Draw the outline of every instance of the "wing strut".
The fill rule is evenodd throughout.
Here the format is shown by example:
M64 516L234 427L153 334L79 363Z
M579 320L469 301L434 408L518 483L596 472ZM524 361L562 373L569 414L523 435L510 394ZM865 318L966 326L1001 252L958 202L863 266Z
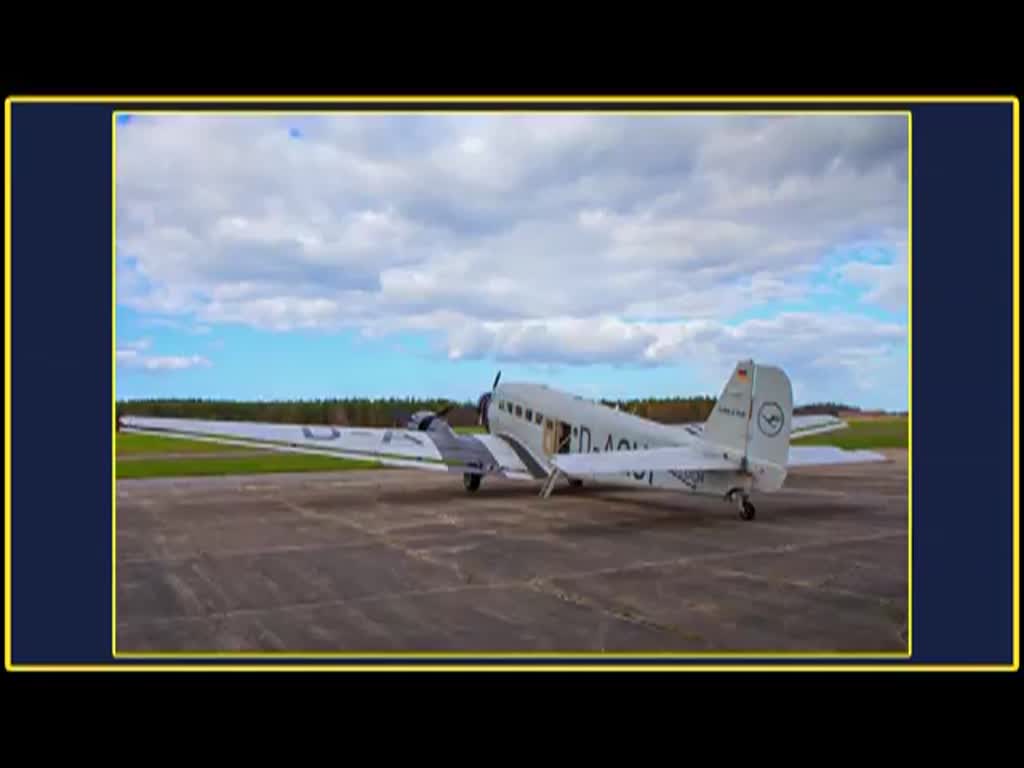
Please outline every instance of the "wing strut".
M554 486L558 479L562 474L560 470L556 467L551 473L545 481L542 487L539 495L543 498L548 498L551 494L553 492Z

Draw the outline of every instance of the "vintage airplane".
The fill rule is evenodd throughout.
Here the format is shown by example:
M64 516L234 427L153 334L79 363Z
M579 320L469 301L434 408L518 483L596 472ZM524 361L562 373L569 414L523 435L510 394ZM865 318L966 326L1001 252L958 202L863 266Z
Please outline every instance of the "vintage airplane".
M701 424L668 425L641 418L588 399L532 383L500 383L500 370L490 390L478 400L478 417L487 434L457 434L444 419L446 410L413 414L405 429L362 428L124 416L118 421L121 431L154 433L195 440L374 461L385 465L463 474L466 491L477 492L485 475L542 482L541 495L547 498L560 478L575 486L589 480L643 488L669 489L718 497L737 504L741 519L752 520L756 512L749 495L755 491L769 493L780 490L792 466L830 464L885 460L881 454L822 446L791 446L792 438L844 428L847 423L829 415L794 416L790 378L780 368L744 360L737 364L707 420Z

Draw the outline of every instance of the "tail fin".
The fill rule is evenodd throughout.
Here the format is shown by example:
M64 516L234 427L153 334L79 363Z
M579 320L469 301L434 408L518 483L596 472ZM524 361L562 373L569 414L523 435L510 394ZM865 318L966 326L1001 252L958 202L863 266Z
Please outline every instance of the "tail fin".
M742 456L750 467L770 465L779 470L783 477L788 462L793 403L791 383L784 371L774 366L755 365L751 359L738 362L705 426L703 434L706 439ZM773 479L764 478L764 482L782 482L778 472L769 472ZM754 472L759 475L764 473L764 469Z
M745 455L748 441L748 426L753 395L754 373L754 362L749 360L739 362L734 369L704 426L703 434L706 439L716 444Z

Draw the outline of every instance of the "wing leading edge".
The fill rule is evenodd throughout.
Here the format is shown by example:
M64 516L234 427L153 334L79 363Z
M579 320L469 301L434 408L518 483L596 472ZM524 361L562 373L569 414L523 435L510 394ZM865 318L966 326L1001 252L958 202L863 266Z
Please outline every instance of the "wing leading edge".
M828 414L794 415L791 420L790 439L793 440L807 436L826 433L848 428L849 424L841 419ZM691 435L699 437L703 434L705 424L694 422L675 425L680 429Z

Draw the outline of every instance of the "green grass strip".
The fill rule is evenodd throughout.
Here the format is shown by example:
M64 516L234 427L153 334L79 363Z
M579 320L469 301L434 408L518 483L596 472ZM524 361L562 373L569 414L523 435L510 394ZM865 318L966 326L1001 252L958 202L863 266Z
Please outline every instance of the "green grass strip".
M849 427L834 432L794 439L793 445L828 445L850 450L866 450L884 448L907 448L909 439L908 420L902 416L897 418L863 419L848 419Z
M381 468L380 464L318 455L268 453L264 456L230 458L202 457L166 460L138 460L118 462L116 471L118 479L130 479L162 477L209 476L245 474L259 474L289 472L337 471Z

